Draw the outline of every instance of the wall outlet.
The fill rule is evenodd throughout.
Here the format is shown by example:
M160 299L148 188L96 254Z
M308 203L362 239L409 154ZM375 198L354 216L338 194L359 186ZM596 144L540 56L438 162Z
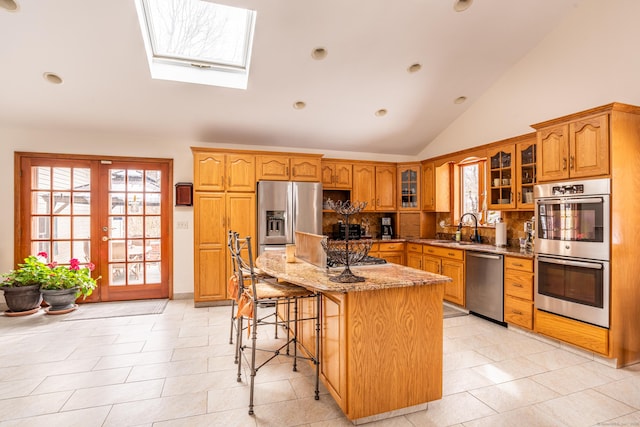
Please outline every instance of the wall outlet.
M189 228L189 222L187 221L177 221L176 224L176 228L179 229L183 229L185 230Z

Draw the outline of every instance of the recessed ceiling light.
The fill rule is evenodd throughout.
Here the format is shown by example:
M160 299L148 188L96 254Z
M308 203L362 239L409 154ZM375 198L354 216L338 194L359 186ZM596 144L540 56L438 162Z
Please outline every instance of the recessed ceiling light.
M50 72L46 72L43 74L43 78L50 83L55 84L59 84L63 83L63 82L62 78L58 75L54 73Z
M0 0L0 8L10 11L15 11L18 9L18 5L15 0Z
M461 104L465 102L467 98L464 96L460 96L454 100L454 104Z
M303 109L306 107L306 103L302 101L297 101L293 104L293 108L298 110Z
M376 116L381 117L385 116L387 114L387 110L385 109L380 109L375 112L375 114Z
M326 48L322 47L318 47L314 49L313 50L311 55L313 59L320 60L324 59L327 56L328 52Z
M472 5L473 1L474 0L455 0L454 5L454 10L457 12L462 12L466 10Z
M410 65L407 70L410 73L414 73L419 71L422 67L422 65L418 63L413 63L415 64Z

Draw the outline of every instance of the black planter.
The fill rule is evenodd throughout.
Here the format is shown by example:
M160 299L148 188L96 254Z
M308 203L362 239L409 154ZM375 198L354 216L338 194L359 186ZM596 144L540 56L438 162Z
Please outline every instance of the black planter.
M10 311L15 313L29 311L38 308L42 301L42 295L40 291L40 285L28 285L30 286L8 287L0 287L4 292L5 300L9 310Z
M58 311L69 310L76 307L75 303L78 287L68 289L53 289L55 290L42 289L41 292L45 302L50 306L48 310L48 313Z

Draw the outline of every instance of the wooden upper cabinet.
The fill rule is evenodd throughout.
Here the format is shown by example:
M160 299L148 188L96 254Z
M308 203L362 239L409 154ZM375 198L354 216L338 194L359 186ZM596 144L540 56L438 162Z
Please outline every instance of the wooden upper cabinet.
M396 197L396 166L376 166L375 169L376 178L375 182L376 190L376 210L381 211L389 211L396 210L397 206Z
M609 175L609 114L602 114L538 129L537 135L538 155L538 174L537 178L538 182L606 175Z
M537 148L535 136L534 134L530 140L521 142L516 145L516 207L519 209L534 210L533 195L533 188L537 181L537 168L536 164L537 154Z
M351 200L355 202L368 202L365 211L384 211L386 212L396 210L396 165L356 164L353 167L353 189L351 195Z
M352 172L353 168L351 162L344 162L324 161L321 162L321 172L323 188L348 189L352 189Z
M293 157L288 155L256 155L257 168L256 166L258 180L306 181L319 182L321 178L321 165L320 156L297 156Z
M487 150L487 184L489 188L487 201L489 209L511 209L515 208L516 203L514 195L514 188L516 184L515 173L515 144L508 144Z
M244 154L228 154L226 160L226 167L227 185L226 189L229 191L248 192L255 192L256 187L255 168L255 156Z
M351 202L367 202L367 205L364 209L364 211L374 211L376 207L376 200L375 169L375 165L365 164L355 164L353 167L353 189L351 195Z
M422 169L421 181L422 205L422 210L427 211L450 212L450 169L447 163L437 167L434 162L427 161L421 163Z
M435 169L435 164L432 162L423 162L421 166L422 172L421 179L422 177L422 210L429 211L435 211L436 180Z
M420 199L421 175L421 164L406 164L404 165L398 165L397 172L398 190L398 209L403 210L415 210L417 211L421 209Z
M198 151L193 151L194 163L194 189L197 191L230 191L251 192L255 191L255 156L248 154L234 154L218 152Z
M603 114L598 116L575 121L569 124L569 138L570 146L569 168L571 177L588 177L609 174L609 159L610 155L609 130L608 126L609 118L609 114Z
M194 189L206 191L224 191L225 185L225 154L206 152L193 152L194 164Z

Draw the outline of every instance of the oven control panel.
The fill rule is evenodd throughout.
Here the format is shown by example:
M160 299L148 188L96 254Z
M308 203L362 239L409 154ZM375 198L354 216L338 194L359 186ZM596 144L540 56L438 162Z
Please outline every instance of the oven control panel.
M552 191L552 195L578 194L584 194L584 185L580 184L575 184L573 185L553 186Z

